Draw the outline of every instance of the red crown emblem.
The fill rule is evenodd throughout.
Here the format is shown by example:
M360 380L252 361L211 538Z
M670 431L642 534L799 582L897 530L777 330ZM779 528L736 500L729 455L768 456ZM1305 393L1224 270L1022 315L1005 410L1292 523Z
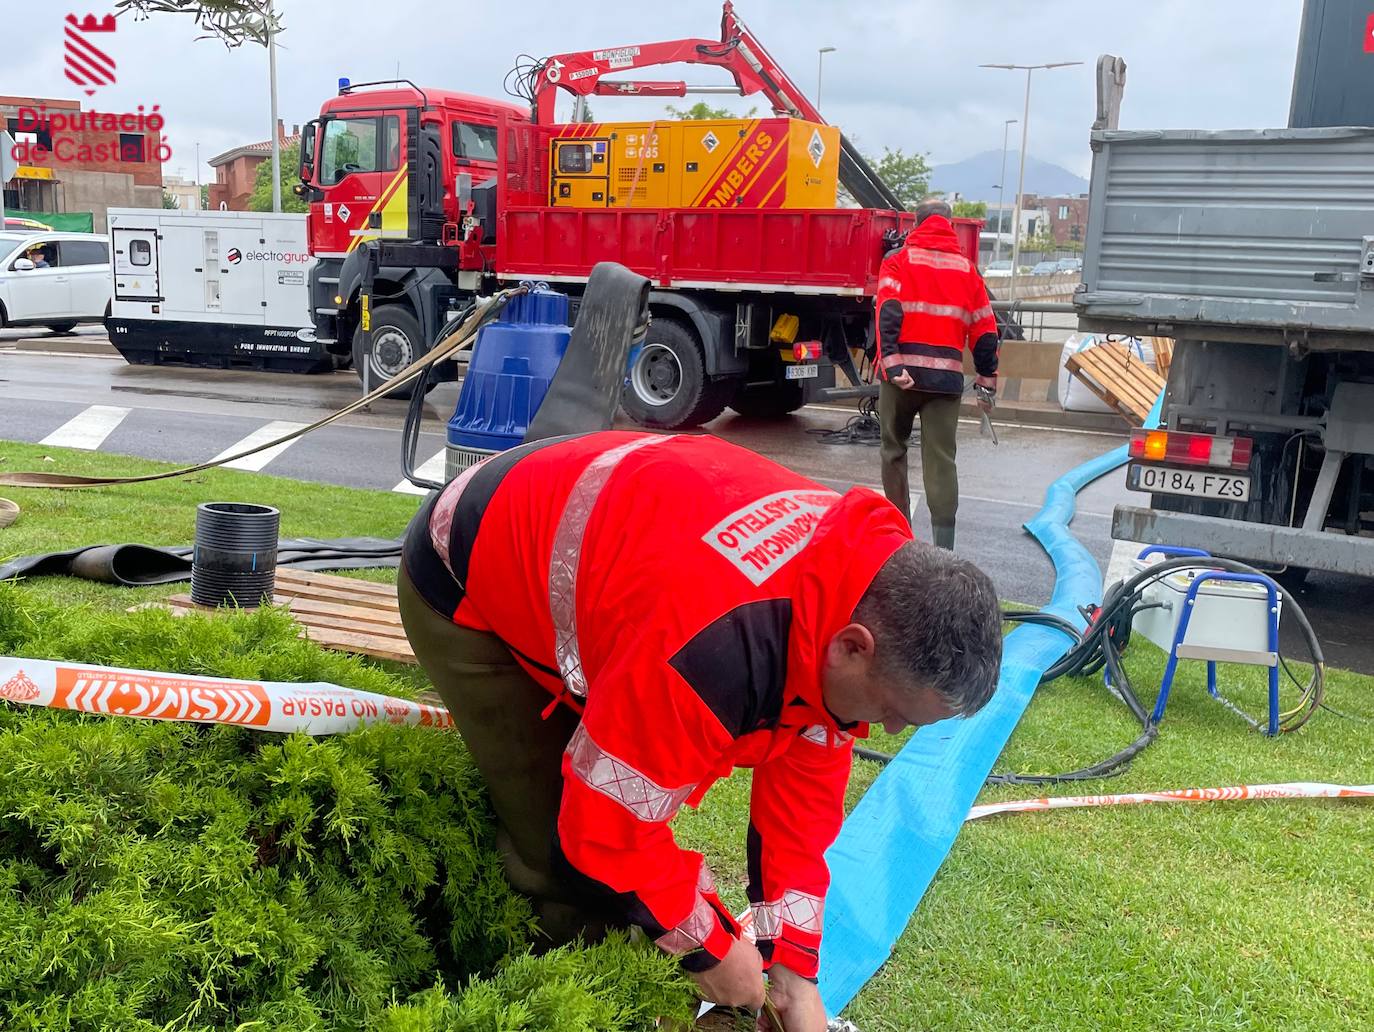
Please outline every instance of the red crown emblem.
M0 697L15 702L27 702L37 698L39 694L39 690L36 684L21 670L0 687Z
M115 16L109 13L99 20L93 13L80 18L73 14L68 14L65 19L64 34L65 49L64 56L65 73L68 80L81 87L88 96L92 96L97 88L115 83L115 66L113 58L87 38L87 34L100 33L113 33L116 28Z

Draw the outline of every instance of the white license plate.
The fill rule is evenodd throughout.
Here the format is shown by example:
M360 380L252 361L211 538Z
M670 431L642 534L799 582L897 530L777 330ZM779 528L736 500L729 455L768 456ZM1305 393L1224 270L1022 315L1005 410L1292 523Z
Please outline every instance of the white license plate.
M1136 491L1182 495L1234 502L1247 502L1250 497L1251 480L1249 476L1202 470L1132 464L1128 467L1127 488Z
M786 366L785 377L788 380L796 380L816 377L819 373L819 365L811 364L794 364Z

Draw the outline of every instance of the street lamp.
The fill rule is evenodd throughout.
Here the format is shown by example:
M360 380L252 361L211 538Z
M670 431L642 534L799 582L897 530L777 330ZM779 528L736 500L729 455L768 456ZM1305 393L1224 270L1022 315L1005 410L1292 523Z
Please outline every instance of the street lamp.
M1009 126L1019 121L1015 119L1006 119L1004 123L1004 142L1002 152L1002 161L998 187L999 194L997 230L994 241L994 252L993 261L1000 260L1000 240L1004 223L1004 196L1005 174ZM1015 276L1015 267L1013 263L1012 275Z
M1014 203L1013 232L1012 273L1009 289L1009 300L1015 300L1015 284L1020 245L1020 225L1021 209L1024 185L1024 173L1027 149L1031 77L1034 70L1049 69L1082 65L1080 61L1032 65L1008 64L983 64L978 67L1008 70L1024 70L1026 74L1025 98L1022 125L1022 132L1018 186Z
M835 52L837 48L830 46L826 46L818 49L818 62L817 83L816 106L819 111L821 103L822 71L823 65L823 58L825 54Z
M266 12L267 16L271 135L272 211L281 213L280 143L278 125L278 109L276 55L276 30L273 9L273 0L268 0Z

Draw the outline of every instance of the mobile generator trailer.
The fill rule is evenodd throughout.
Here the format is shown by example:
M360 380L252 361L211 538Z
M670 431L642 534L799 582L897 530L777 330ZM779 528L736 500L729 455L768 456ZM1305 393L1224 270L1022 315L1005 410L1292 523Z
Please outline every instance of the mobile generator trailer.
M306 216L299 214L118 208L109 210L113 285L111 313L106 323L111 342L132 365L174 363L217 368L244 367L273 371L314 372L336 369L336 360L317 342L309 309L308 276L314 261L306 245Z

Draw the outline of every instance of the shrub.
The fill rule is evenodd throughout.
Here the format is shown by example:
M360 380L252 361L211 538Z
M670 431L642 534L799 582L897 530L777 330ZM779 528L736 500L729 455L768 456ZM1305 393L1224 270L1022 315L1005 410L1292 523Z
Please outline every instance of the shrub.
M679 1016L689 997L671 959L617 939L595 947L529 956L530 908L504 882L483 785L456 733L384 724L335 737L276 736L237 728L95 717L2 704L0 708L0 1027L9 1030L251 1030L255 1032L636 1029L653 1027L652 1016ZM327 681L397 695L410 694L406 685L379 668L302 642L281 611L180 620L160 611L119 614L62 609L0 584L0 653L257 679Z

